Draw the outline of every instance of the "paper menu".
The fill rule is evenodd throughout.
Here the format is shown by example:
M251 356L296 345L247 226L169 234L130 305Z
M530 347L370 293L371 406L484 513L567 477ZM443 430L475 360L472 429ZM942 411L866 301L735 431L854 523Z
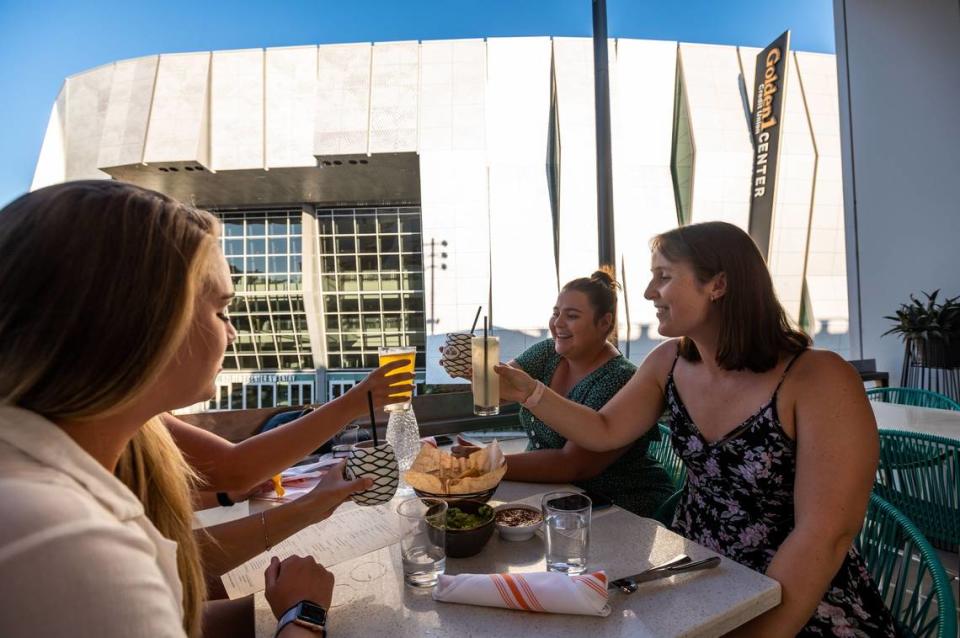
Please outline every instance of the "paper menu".
M229 598L234 599L264 590L264 573L273 555L283 559L292 555L312 555L322 566L328 567L366 554L395 543L399 541L397 516L389 503L373 507L358 507L338 512L326 520L304 529L263 553L224 575L222 580Z

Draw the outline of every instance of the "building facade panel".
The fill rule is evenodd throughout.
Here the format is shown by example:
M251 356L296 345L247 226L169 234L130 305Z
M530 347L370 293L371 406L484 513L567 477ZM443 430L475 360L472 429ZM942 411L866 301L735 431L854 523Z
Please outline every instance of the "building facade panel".
M486 107L488 154L490 169L490 234L495 238L492 247L493 324L501 338L501 357L508 358L518 354L542 333L544 316L554 304L556 297L556 273L551 212L545 163L550 111L550 40L546 38L490 38L487 43L488 57Z
M160 55L143 160L147 163L188 162L195 161L209 167L209 74L211 53L205 53L167 54Z
M420 162L425 278L427 382L451 382L434 355L447 332L468 329L477 307L487 303L489 260L489 217L484 123L486 63L486 44L481 40L422 42L420 81Z
M101 168L138 164L142 161L158 64L159 55L130 60L120 61L115 64L106 118L100 144L97 166Z
M553 43L553 63L556 92L556 117L560 143L557 151L559 168L558 211L559 241L559 282L561 286L569 280L590 275L597 267L598 260L596 147L594 91L593 40L582 38L554 38ZM609 51L614 52L615 42L610 41Z
M305 47L271 48L265 51L265 159L267 168L315 166L314 145L314 133L317 79L317 46Z
M264 168L264 51L260 49L242 50L213 52L211 64L210 144L211 163L214 170L232 170Z
M66 85L67 95L66 159L65 170L66 179L103 179L107 175L97 168L101 139L106 121L115 64L109 64L69 78Z
M369 153L388 153L412 151L417 150L419 83L419 62L420 46L418 42L375 43L372 50L370 108Z
M716 220L730 222L746 230L749 220L749 183L752 165L752 146L750 142L747 114L743 101L740 82L741 70L735 47L680 43L679 52L691 132L695 145L695 163L693 170L690 219L692 223ZM728 183L746 185L733 191L723 188Z
M656 338L654 307L642 296L649 279L650 255L648 241L654 235L676 227L678 220L671 170L677 55L677 43L619 39L616 48L616 63L611 74L612 145L614 178L613 182L618 274L618 280L626 283L619 309L619 337L622 345L627 339L626 312L630 311L630 357L638 362L652 345L643 338Z
M316 94L314 155L364 154L368 152L370 93L370 75L372 47L369 43L338 45L322 45L318 47L317 90Z
M31 191L50 185L60 183L66 180L66 146L65 142L66 126L66 108L67 94L65 84L53 104L41 147L30 188Z
M795 58L817 147L818 159L811 222L806 281L811 301L810 315L816 344L847 355L850 347L849 340L848 300L846 282L846 252L844 236L844 216L836 61L832 55L797 52Z

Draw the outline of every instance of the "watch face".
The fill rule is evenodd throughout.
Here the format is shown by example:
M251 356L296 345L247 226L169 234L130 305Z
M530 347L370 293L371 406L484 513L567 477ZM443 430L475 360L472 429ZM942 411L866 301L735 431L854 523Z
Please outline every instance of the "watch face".
M326 612L323 607L307 601L301 601L300 608L297 618L314 625L324 626L326 619Z

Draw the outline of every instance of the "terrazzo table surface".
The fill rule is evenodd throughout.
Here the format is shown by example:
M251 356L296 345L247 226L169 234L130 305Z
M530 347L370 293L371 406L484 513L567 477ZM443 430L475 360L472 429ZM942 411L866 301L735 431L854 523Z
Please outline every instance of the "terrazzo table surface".
M917 407L870 401L875 415L879 429L891 429L932 434L960 440L960 412L956 411Z
M337 579L327 627L331 636L377 638L516 636L570 637L597 634L609 637L719 636L777 605L781 596L779 583L726 558L714 569L643 584L635 594L610 593L611 614L606 618L569 615L539 614L475 606L434 602L429 591L418 591L404 586L398 546L393 545L329 568ZM710 550L669 531L651 519L642 518L615 507L594 514L591 530L589 571L604 569L611 579L631 575L684 553L697 560L714 555ZM479 555L465 559L446 559L446 573L544 572L543 542L538 535L525 542L502 541L497 532ZM509 502L545 493L558 486L503 482L493 499ZM272 638L277 624L261 592L255 596L257 638Z

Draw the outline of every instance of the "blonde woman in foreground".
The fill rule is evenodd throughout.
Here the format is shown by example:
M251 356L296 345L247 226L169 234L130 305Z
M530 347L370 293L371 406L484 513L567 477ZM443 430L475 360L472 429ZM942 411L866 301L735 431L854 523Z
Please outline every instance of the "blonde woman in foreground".
M204 580L192 529L191 470L157 415L209 398L231 331L224 312L233 293L226 263L218 248L216 218L159 194L119 182L94 180L56 185L23 196L0 211L0 497L5 522L0 527L0 565L7 585L0 600L0 635L9 638L33 636L91 637L228 635L234 631L212 619L203 627ZM286 611L329 607L334 578L311 558L293 557L268 567L266 597L278 617ZM291 621L279 630L284 638L317 634ZM115 477L123 474L131 488Z

